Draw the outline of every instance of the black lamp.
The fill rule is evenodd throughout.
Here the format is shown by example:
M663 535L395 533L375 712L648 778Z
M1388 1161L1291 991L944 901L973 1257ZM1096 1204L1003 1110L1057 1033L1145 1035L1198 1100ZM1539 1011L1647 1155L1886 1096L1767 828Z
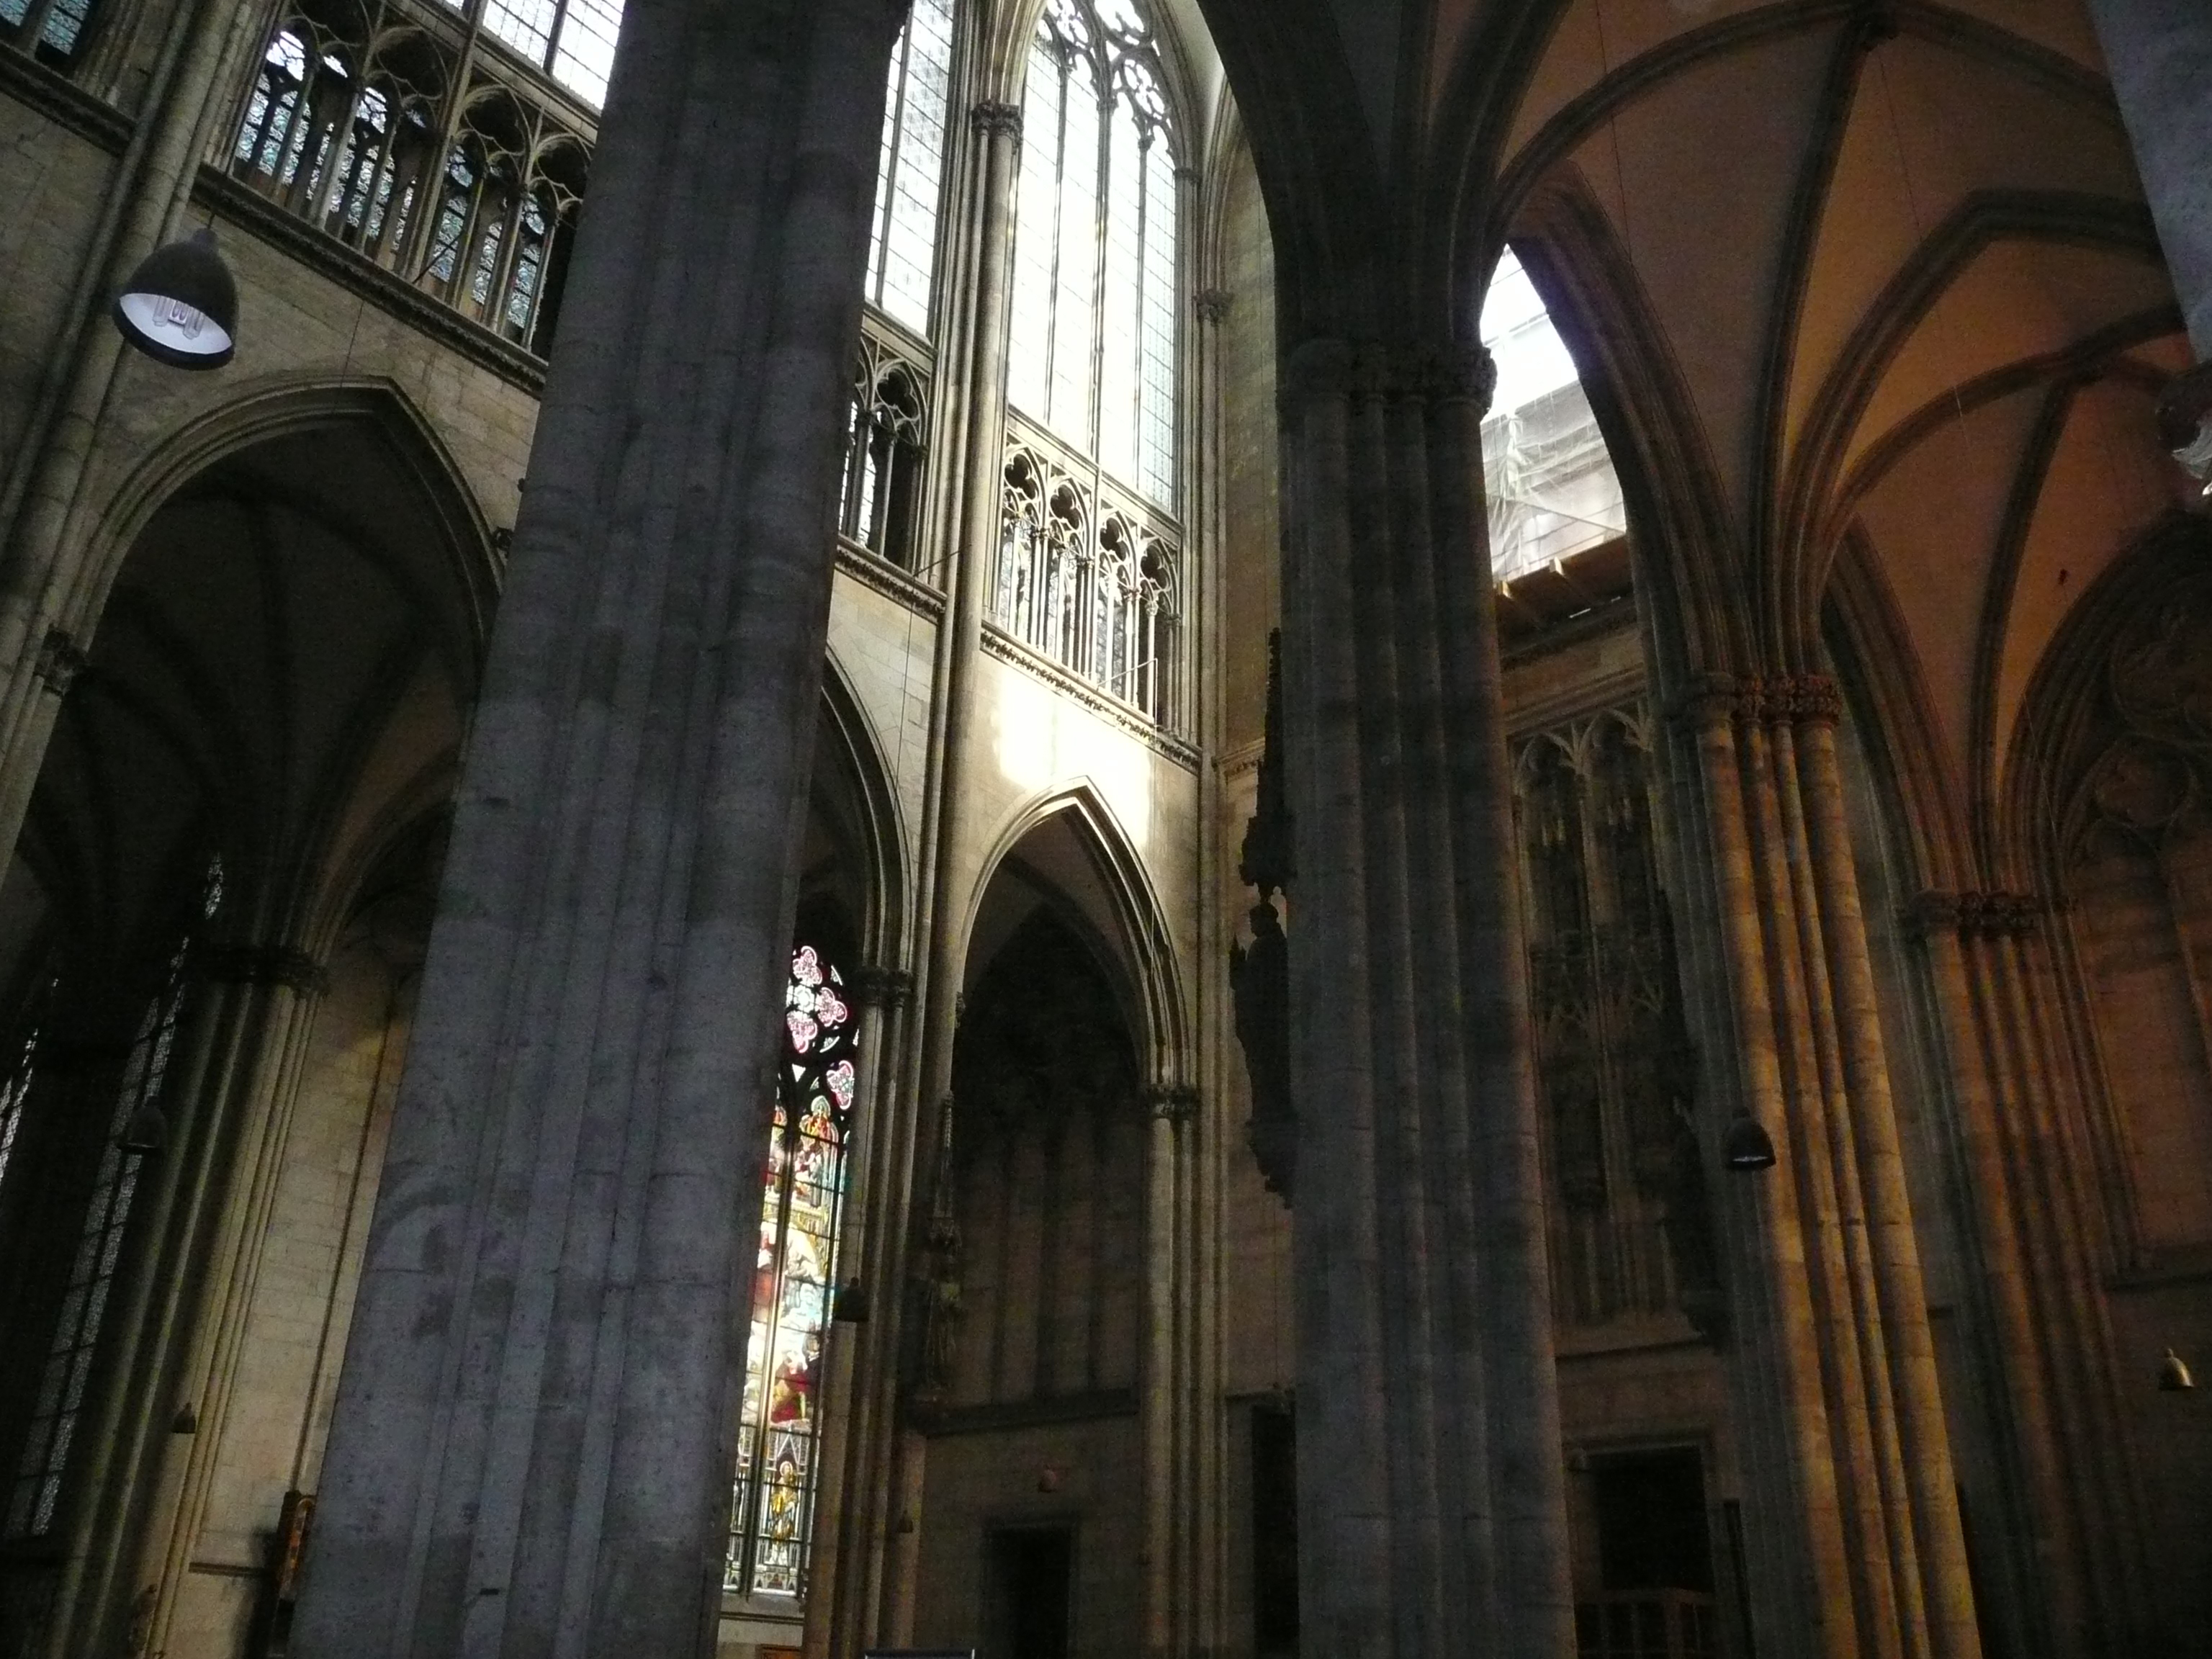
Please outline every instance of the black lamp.
M190 238L159 248L136 267L115 300L111 315L127 343L171 368L212 370L229 362L234 352L238 309L236 284L218 252L213 230L203 228Z
M1739 1112L1724 1131L1721 1149L1724 1166L1732 1172L1747 1173L1773 1168L1778 1159L1775 1149L1769 1134L1753 1115L1747 1111Z
M115 1139L116 1146L127 1155L149 1156L161 1152L167 1140L168 1126L166 1117L155 1103L148 1101L142 1103L133 1111Z

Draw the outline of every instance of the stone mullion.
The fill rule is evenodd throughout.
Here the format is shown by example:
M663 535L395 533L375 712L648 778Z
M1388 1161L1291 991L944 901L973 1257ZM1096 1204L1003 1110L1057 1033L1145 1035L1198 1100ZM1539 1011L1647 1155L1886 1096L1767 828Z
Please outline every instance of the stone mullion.
M2113 1406L2118 1383L2110 1369L2112 1340L2096 1277L2098 1256L2082 1193L2073 1176L2072 1146L2064 1128L2065 1103L2055 1091L2054 1078L2063 1075L2028 964L2027 935L2038 926L2039 904L2015 904L2000 935L1990 941L2004 998L2002 1018L2021 1051L2021 1069L2031 1085L2021 1099L2031 1117L2027 1164L2041 1188L2034 1215L2051 1233L2044 1286L2058 1285L2063 1330L2054 1354L2069 1374L2064 1393L2075 1420L2075 1443L2084 1449L2080 1485L2098 1521L2083 1530L2092 1571L2108 1625L2134 1636L2142 1627L2141 1586L2128 1542L2134 1516L2142 1513L2138 1494L2131 1491L2125 1428Z
M538 449L471 746L407 1084L403 1089L331 1437L300 1639L331 1656L413 1646L532 1647L564 1628L581 1653L704 1651L714 1637L741 1356L733 1356L760 1201L757 1169L828 602L830 508L875 149L866 112L881 96L895 17L888 0L824 0L805 16L673 1L630 19L539 429Z
M1443 1539L1436 1522L1434 1319L1425 1277L1430 1249L1422 1189L1426 1163L1423 1118L1429 1084L1419 1060L1413 1003L1421 992L1413 951L1407 809L1412 788L1401 725L1410 700L1401 671L1393 594L1414 574L1410 520L1416 511L1394 426L1392 364L1359 363L1352 404L1352 582L1346 619L1355 649L1360 762L1358 809L1365 884L1359 894L1368 943L1367 981L1371 988L1365 1060L1371 1069L1376 1279L1385 1367L1393 1382L1384 1416L1391 1527L1391 1618L1399 1652L1422 1653L1449 1644L1443 1622Z
M1495 381L1487 357L1451 364L1431 406L1432 489L1437 535L1437 622L1449 733L1455 758L1451 775L1459 980L1449 990L1476 1083L1474 1164L1453 1195L1459 1208L1452 1258L1459 1296L1473 1296L1475 1328L1453 1333L1462 1363L1480 1369L1480 1441L1460 1450L1462 1462L1486 1468L1487 1504L1470 1489L1455 1521L1474 1534L1468 1616L1478 1632L1493 1605L1503 1611L1506 1652L1534 1659L1565 1650L1574 1623L1545 1219L1546 1203L1535 1102L1526 948L1517 898L1517 846L1512 816L1512 780L1483 486L1480 422Z
M1367 941L1358 896L1366 890L1360 837L1361 763L1356 648L1344 622L1352 613L1353 580L1346 349L1336 342L1310 342L1285 362L1284 637L1285 769L1296 836L1299 900L1290 943L1293 1075L1298 1086L1297 1167L1310 1173L1313 1199L1293 1212L1293 1260L1297 1286L1298 1530L1302 1625L1313 1650L1356 1659L1389 1653L1393 1547L1382 1407L1390 1386L1376 1305L1375 1093L1366 1061L1370 997Z
M1768 690L1754 684L1739 722L1754 841L1754 878L1759 886L1776 1003L1776 1039L1787 1087L1788 1167L1798 1189L1799 1218L1808 1267L1842 1521L1850 1539L1862 1650L1869 1655L1902 1655L1887 1517L1881 1504L1864 1352L1845 1236L1861 1223L1844 1210L1845 1195L1832 1155L1832 1115L1811 1043L1814 1017L1805 976L1792 875L1802 852L1784 836L1766 714Z
M2080 1564L2084 1560L2076 1507L2069 1498L2042 1331L2033 1296L2016 1188L2008 1170L1982 1029L1959 931L1959 903L1954 895L1929 893L1916 901L1914 918L1925 947L1958 1111L1956 1138L1967 1176L1966 1207L1978 1246L1974 1255L1992 1320L1999 1363L1990 1391L2003 1403L2014 1485L2023 1486L2028 1548L2011 1551L2020 1584L2039 1583L2042 1594L2021 1596L2022 1613L2038 1624L2042 1645L2051 1644L2053 1632L2075 1629L2081 1619Z
M1844 1304L1858 1368L1850 1376L1854 1421L1863 1411L1866 1429L1862 1503L1869 1512L1863 1523L1886 1546L1880 1560L1890 1601L1888 1619L1902 1652L1927 1656L1929 1634L1889 1353L1889 1327L1869 1231L1874 1224L1854 1136L1870 1103L1848 1087L1831 957L1838 920L1823 901L1832 896L1816 877L1794 719L1803 698L1804 683L1778 681L1770 687L1768 737L1788 857L1798 955L1819 1073L1826 1152L1841 1224L1834 1239L1849 1296Z
M1824 1385L1820 1336L1793 1167L1747 1178L1758 1184L1724 1208L1734 1214L1731 1267L1741 1280L1735 1293L1743 1355L1730 1369L1735 1414L1747 1441L1754 1605L1768 1611L1759 1644L1807 1659L1858 1659L1860 1621ZM1709 866L1719 914L1719 968L1732 1017L1741 1109L1770 1129L1791 1166L1798 1161L1786 1099L1743 778L1733 725L1735 685L1723 678L1698 693L1692 705Z
M1852 855L1834 734L1838 708L1831 684L1807 682L1800 711L1798 766L1808 810L1810 862L1826 945L1830 1003L1839 1030L1849 1103L1850 1146L1867 1223L1875 1293L1873 1307L1884 1350L1881 1390L1898 1463L1884 1471L1893 1492L1893 1507L1913 1546L1912 1572L1904 1581L1921 1599L1920 1618L1937 1659L1978 1659L1981 1644L1956 1491L1957 1485L1864 920Z

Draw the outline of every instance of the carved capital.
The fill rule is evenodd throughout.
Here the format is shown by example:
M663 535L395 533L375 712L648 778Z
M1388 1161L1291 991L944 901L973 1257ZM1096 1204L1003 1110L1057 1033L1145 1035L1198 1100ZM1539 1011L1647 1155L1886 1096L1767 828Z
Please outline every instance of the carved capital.
M48 628L39 647L33 672L48 691L57 696L65 696L73 683L87 665L88 656L68 631L58 627Z
M903 969L870 964L854 970L847 981L855 1002L864 1007L896 1008L907 1006L912 999L915 986L914 975Z
M1279 373L1279 398L1287 410L1307 402L1342 398L1352 391L1353 370L1353 347L1341 339L1319 338L1305 341L1283 356Z
M1778 676L1767 681L1769 719L1802 724L1833 726L1839 720L1843 706L1840 690L1833 678L1826 675Z
M1218 326L1227 319L1233 307L1234 295L1227 289L1216 288L1202 290L1195 295L1194 301L1195 314L1200 322L1211 326Z
M1674 704L1674 716L1682 725L1696 732L1711 731L1729 726L1743 705L1747 683L1723 672L1693 674Z
M1018 143L1023 132L1023 118L1020 106L1006 102L986 100L973 106L970 116L971 128L980 136L989 137L1006 137Z
M1909 930L1917 937L1928 938L1956 934L1960 929L1963 913L1962 895L1935 890L1928 890L1914 896L1905 906L1905 919Z
M1195 1115L1199 1103L1199 1091L1187 1085L1163 1085L1153 1086L1147 1093L1147 1103L1151 1116L1176 1126L1189 1121Z
M328 973L313 957L289 947L231 944L207 946L198 956L198 969L210 981L232 984L284 987L303 995L318 996L328 990Z

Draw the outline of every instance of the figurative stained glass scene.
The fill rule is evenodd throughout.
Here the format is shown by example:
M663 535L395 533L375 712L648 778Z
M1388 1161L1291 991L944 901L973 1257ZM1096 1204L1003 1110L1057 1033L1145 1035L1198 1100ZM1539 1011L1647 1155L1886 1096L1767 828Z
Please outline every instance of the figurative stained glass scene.
M854 1014L839 974L812 945L802 945L793 953L787 990L785 1052L774 1109L750 1334L726 1587L733 1593L793 1598L803 1595L811 1526L820 1428L819 1391L856 1079Z

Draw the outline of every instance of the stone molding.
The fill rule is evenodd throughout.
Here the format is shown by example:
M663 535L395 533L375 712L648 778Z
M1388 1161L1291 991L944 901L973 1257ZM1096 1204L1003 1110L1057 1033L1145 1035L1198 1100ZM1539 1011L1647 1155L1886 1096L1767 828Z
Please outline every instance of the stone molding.
M2041 896L2000 891L1951 891L1928 890L1916 896L1905 908L1908 929L1922 939L1951 933L1964 939L2032 936L2053 907Z
M1206 325L1218 326L1227 319L1233 309L1234 295L1230 290L1219 288L1211 288L1198 292L1194 297L1194 312L1199 320Z
M1286 356L1282 363L1279 396L1286 408L1310 400L1344 399L1473 404L1479 413L1487 411L1496 392L1498 368L1491 352L1480 345L1356 342L1322 338L1306 341Z
M1692 675L1689 684L1677 698L1673 711L1678 722L1692 730L1704 730L1733 722L1744 725L1833 726L1839 721L1844 706L1840 689L1832 676L1808 674L1734 675L1717 672Z
M1038 676L1070 698L1142 741L1155 752L1194 772L1203 762L1205 753L1198 747L1150 720L1133 707L1122 702L1013 637L994 623L986 621L982 632L983 653Z
M1012 103L994 100L983 100L975 104L970 112L970 128L979 136L988 137L1006 137L1018 143L1023 132L1023 118L1020 106Z
M918 613L933 624L942 622L945 601L941 591L841 535L836 545L836 568L888 599Z
M323 966L304 952L283 945L220 945L205 947L198 954L198 969L204 977L217 982L258 986L283 986L304 995L319 996L328 990L329 976Z
M854 970L847 981L855 1002L864 1007L900 1008L908 1006L913 998L915 982L914 974L902 969L871 964Z
M1195 1117L1200 1102L1199 1090L1188 1085L1160 1085L1147 1090L1146 1103L1150 1115L1157 1120L1179 1125Z

